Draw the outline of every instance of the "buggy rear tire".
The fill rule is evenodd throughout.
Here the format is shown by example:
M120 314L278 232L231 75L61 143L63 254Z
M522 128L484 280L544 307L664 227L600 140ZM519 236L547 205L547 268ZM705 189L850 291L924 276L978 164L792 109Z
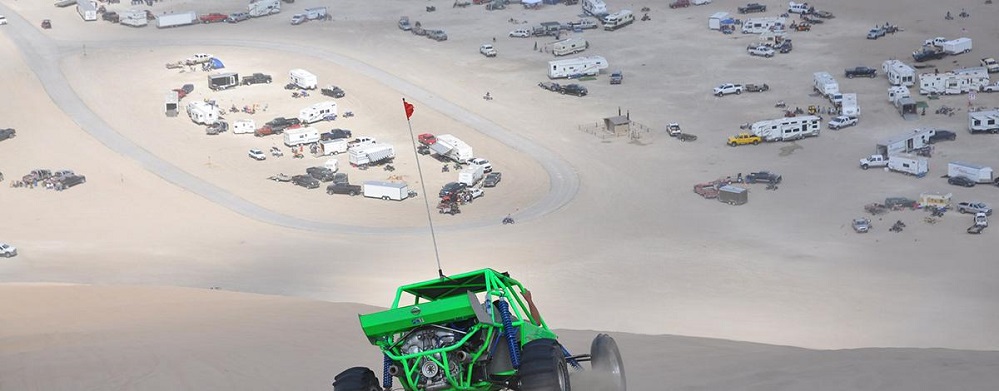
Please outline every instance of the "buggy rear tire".
M591 355L591 364L593 371L601 373L603 378L600 384L605 385L604 391L626 391L626 378L623 361L616 343L613 338L606 334L598 334L592 342L590 351ZM730 201L730 204L735 205L735 203Z
M519 369L520 381L520 391L571 391L568 369L566 359L561 347L555 339L539 339L527 343L523 346L521 356L521 365Z
M354 367L346 370L337 375L334 379L333 386L334 391L380 391L382 390L378 382L378 379L371 369L364 367Z

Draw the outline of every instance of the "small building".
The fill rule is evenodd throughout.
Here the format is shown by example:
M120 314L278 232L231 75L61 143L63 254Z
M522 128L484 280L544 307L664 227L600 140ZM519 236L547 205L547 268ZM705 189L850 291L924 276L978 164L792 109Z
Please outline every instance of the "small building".
M876 153L883 156L890 156L904 153L908 153L924 147L929 146L929 138L935 133L935 129L917 129L910 132L890 138L877 144L876 149Z
M629 134L631 129L631 122L629 118L625 116L616 116L604 118L604 122L605 128L609 133L616 135L622 135Z

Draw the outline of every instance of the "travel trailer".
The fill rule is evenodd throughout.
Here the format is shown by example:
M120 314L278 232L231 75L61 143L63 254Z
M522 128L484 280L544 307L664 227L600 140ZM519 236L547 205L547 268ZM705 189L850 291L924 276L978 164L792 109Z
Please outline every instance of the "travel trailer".
M252 119L242 119L234 121L232 125L232 134L252 134L256 129L256 122Z
M876 154L884 156L892 156L911 152L929 145L929 138L935 134L935 129L915 129L915 130L893 137L881 142L876 145Z
M608 67L607 61L604 57L598 56L586 56L574 58L549 61L548 76L553 79L558 78L569 78L581 76L593 76L599 74L600 71Z
M298 118L302 123L312 123L324 120L333 120L338 116L337 103L333 101L323 101L309 106L301 110L300 111Z
M770 120L760 121L752 124L750 128L752 133L760 137L765 141L790 141L819 135L821 127L821 117L811 115L805 116L788 117Z
M633 23L635 19L634 16L630 10L622 10L615 13L605 16L603 20L605 31L613 31Z
M741 32L745 34L761 34L768 31L780 31L785 30L786 22L786 18L780 17L762 17L760 18L751 18L744 21L743 23Z
M969 112L969 133L999 133L999 110L988 110L990 111Z
M279 13L281 9L281 0L251 0L248 7L248 13L250 17L259 17L277 13Z
M853 93L846 93L842 95L842 101L840 105L840 114L845 116L854 117L859 117L860 113L860 108L857 99L857 94Z
M842 95L839 90L839 86L835 79L827 72L815 72L813 75L814 90L831 101L834 104L839 104L842 100Z
M317 76L303 69L292 69L289 73L290 83L294 84L300 88L309 90L317 88L318 83Z
M320 135L318 129L311 127L301 127L297 128L293 128L287 129L283 132L284 144L290 147L305 144L317 142L320 140Z
M898 110L904 119L909 120L913 120L918 119L917 106L916 102L911 98L909 90L903 86L893 86L888 89L888 99Z
M213 125L218 122L219 116L219 110L216 106L203 101L190 101L187 106L187 111L190 118L194 123L205 125Z
M552 43L552 53L556 56L560 56L577 53L586 50L590 44L583 38L579 37L575 37Z
M974 67L972 68L965 68L943 73L925 73L919 75L920 94L924 95L929 94L946 94L950 95L963 94L972 91L978 91L984 86L989 84L989 75L986 67Z
M894 86L902 86L909 87L915 85L915 69L908 65L898 60L887 60L882 65L882 69L890 84Z
M98 12L97 13L97 9L96 2L91 0L77 0L77 10L80 15L84 21L96 21Z

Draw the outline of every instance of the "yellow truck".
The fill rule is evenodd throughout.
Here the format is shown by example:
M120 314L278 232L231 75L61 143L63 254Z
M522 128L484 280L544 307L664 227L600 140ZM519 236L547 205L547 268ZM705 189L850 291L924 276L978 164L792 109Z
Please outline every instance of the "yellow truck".
M741 133L735 136L730 136L728 139L728 145L734 147L741 145L746 145L750 144L755 145L759 144L762 140L762 137L749 133Z

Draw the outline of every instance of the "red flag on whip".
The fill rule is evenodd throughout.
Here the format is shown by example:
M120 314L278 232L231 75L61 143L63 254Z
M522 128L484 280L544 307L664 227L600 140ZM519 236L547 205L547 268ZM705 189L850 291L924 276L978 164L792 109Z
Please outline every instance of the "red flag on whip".
M403 97L403 102L405 113L408 121L410 119L413 114L414 110L414 106L411 104L405 101Z

